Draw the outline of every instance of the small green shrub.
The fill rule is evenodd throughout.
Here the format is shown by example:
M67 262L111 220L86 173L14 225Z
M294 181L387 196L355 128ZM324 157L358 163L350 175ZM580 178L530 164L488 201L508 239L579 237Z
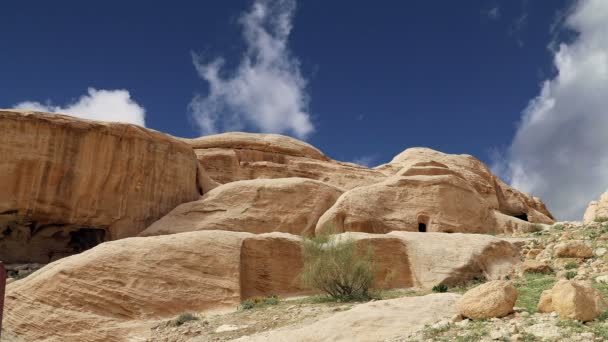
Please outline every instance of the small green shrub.
M532 233L541 232L543 230L543 226L540 224L533 224L530 228L530 232Z
M570 270L574 269L578 267L578 264L575 262L569 262L564 265L564 269L569 270Z
M557 224L553 226L554 231L555 230L562 231L564 230L564 225L562 224Z
M601 223L608 222L608 217L596 217L594 221L598 223Z
M566 271L565 277L569 280L570 280L576 277L577 273L578 272L572 271L568 271L567 273Z
M190 313L182 313L177 317L169 322L170 327L171 326L180 326L186 323L186 322L199 320L200 318L194 314Z
M440 284L433 286L432 291L438 293L443 293L448 291L448 286L444 284Z
M268 306L272 305L276 305L280 303L280 298L276 295L272 295L267 297L256 296L245 300L241 303L241 309L245 310L249 310L254 308Z
M302 242L304 263L302 272L300 276L303 285L310 288L321 290L335 300L343 301L358 300L367 300L371 298L369 290L374 279L373 258L373 250L369 247L361 250L354 239L350 238L339 239L334 235L327 234L304 238Z

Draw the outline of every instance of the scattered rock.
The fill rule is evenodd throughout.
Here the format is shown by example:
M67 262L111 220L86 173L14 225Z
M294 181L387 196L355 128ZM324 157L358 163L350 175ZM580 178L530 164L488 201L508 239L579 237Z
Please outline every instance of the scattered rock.
M458 310L462 316L474 319L486 319L496 317L502 317L507 315L513 311L513 308L518 296L517 291L509 281L490 281L466 292L458 303Z
M600 292L586 283L575 281L561 280L555 284L551 290L544 291L541 296L538 307L538 312L551 312L555 311L561 319L570 319L582 321L589 321L594 319L608 309L608 305L605 301Z
M555 256L561 258L565 257L568 258L589 258L593 256L593 252L592 248L587 245L582 241L566 241L568 242L563 242L555 246L554 253Z
M545 274L553 272L551 268L546 262L542 262L534 260L527 260L521 265L521 269L522 273L541 273Z

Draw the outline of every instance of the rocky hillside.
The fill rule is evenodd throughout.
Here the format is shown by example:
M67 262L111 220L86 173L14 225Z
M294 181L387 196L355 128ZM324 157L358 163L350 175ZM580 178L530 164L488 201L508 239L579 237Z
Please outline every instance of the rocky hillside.
M381 340L404 337L403 322L408 322L407 332L418 339L424 326L456 315L461 294L437 294L419 297L441 284L452 291L485 281L523 279L517 271L529 267L557 271L554 277L562 277L558 260L573 257L578 269L575 280L603 272L596 245L603 228L592 222L584 229L572 224L554 225L554 219L541 200L510 187L496 177L484 163L469 155L451 155L425 148L409 148L386 164L373 168L335 161L305 142L274 134L228 133L194 139L182 139L133 125L95 122L42 113L2 110L0 116L0 148L2 155L0 182L6 191L0 194L0 257L11 269L6 298L3 338L27 341L120 341L150 339L181 340L240 338L243 330L255 340L312 340ZM276 298L271 301L318 294L299 281L303 266L302 237L329 233L371 248L374 261L373 290L399 298L376 303L339 305L298 302L269 307L278 317L262 318L250 330L237 328L253 324L229 321L251 313L242 311L203 320L198 316L234 310L253 298ZM553 239L593 229L599 235L574 245L560 246ZM365 316L384 327L372 334L363 332ZM166 324L184 313L196 313L188 324ZM331 328L350 325L349 333ZM411 311L411 317L396 314ZM323 335L330 330L339 335Z

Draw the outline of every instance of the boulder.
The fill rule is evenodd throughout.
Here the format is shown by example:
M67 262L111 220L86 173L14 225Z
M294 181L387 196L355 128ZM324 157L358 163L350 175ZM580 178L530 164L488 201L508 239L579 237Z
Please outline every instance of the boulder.
M473 319L486 319L505 316L512 312L518 296L517 290L510 282L506 281L497 280L491 281L476 287L466 292L457 304L458 309L461 315Z
M596 318L608 309L608 305L599 291L587 283L570 280L560 280L555 284L551 290L547 290L542 293L537 310L544 313L556 311L561 319L567 319L583 321L589 321Z
M582 241L566 241L561 243L560 243L554 247L554 256L561 258L588 258L593 257L593 249Z
M0 189L0 260L7 262L34 262L47 263L52 260L82 251L104 241L134 236L178 205L198 198L208 184L202 184L204 175L190 146L177 138L131 124L98 122L74 118L69 116L14 110L0 110Z
M552 268L545 262L538 261L534 260L525 260L521 266L521 269L522 273L541 273L545 274L550 273L552 272Z
M178 207L143 231L139 236L148 236L169 234L199 230L219 230L242 231L253 233L264 233L276 231L300 235L312 235L319 218L337 199L341 195L342 191L330 185L314 180L302 178L285 178L283 179L258 179L232 182L220 186L207 193L199 200L183 204Z
M290 137L276 134L263 134L234 132L208 136L194 139L182 139L193 148L199 160L213 181L223 184L240 180L245 180L262 178L267 179L297 177L319 180L343 189L350 189L358 186L375 183L387 177L382 172L352 163L345 163L332 160L314 147L306 143Z
M592 223L596 221L603 221L608 220L608 192L602 194L598 201L591 201L588 206L584 214L583 221L585 223Z
M310 294L312 290L301 287L299 278L303 265L299 236L283 233L256 234L225 231L196 231L184 233L159 236L130 238L104 243L80 254L61 259L46 266L24 279L14 282L7 287L4 329L10 334L20 335L26 340L46 340L50 341L81 340L94 341L125 340L149 329L161 319L171 318L183 312L200 312L234 308L246 298L276 294L282 296ZM337 238L354 238L359 248L372 248L375 267L374 288L379 289L420 287L428 289L438 283L454 284L477 278L494 278L506 275L515 261L516 249L511 244L487 235L443 234L425 234L400 232L389 234L346 233Z

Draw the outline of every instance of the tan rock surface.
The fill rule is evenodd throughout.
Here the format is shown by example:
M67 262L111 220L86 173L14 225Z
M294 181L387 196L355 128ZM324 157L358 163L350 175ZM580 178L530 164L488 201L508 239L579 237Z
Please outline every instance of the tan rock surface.
M594 319L600 315L608 309L608 305L599 291L588 284L583 282L568 280L561 280L555 284L551 290L547 290L542 293L538 308L538 312L557 312L561 319L569 319L583 321L589 321Z
M148 329L154 321L173 317L180 313L234 308L244 299L254 296L280 295L287 296L307 294L311 291L301 287L299 280L302 264L299 236L284 233L256 234L224 231L197 231L163 236L130 238L104 243L86 252L56 261L24 279L11 283L7 289L5 328L9 333L23 335L26 340L38 340L45 336L52 336L49 341L79 340L96 341L119 341ZM374 288L404 288L416 286L429 288L440 282L451 284L484 277L491 279L506 275L517 261L510 253L515 249L511 244L487 235L400 233L385 234L347 233L339 238L353 237L361 247L370 246L374 252L375 276Z
M233 340L238 342L269 341L283 342L328 341L384 341L405 335L441 320L448 319L456 314L456 303L461 295L450 293L444 293L415 297L408 297L372 302L358 305L350 310L338 313L330 317L299 328L289 327L252 336L248 336Z
M465 179L480 195L488 204L490 208L497 209L501 212L513 216L533 216L527 218L530 222L547 223L553 223L554 219L541 200L512 188L493 175L488 167L479 160L469 155L455 155L447 154L427 148L416 147L408 149L396 156L387 164L374 168L390 175L392 174L403 175L411 172L411 168L443 167L455 172Z
M510 282L506 281L497 280L485 283L466 292L459 301L457 305L459 313L463 316L473 319L486 319L505 316L512 312L518 296L517 290Z
M461 284L476 278L484 278L490 280L498 279L510 273L519 263L518 251L516 247L509 242L491 236L480 234L457 234L393 232L387 236L395 236L404 241L415 285L424 288L429 288L440 283L451 285Z
M197 199L204 188L197 182L198 162L189 145L171 136L130 124L95 122L61 115L9 110L0 110L0 188L0 259L6 262L47 262L88 248L102 241L134 236L179 204Z
M598 201L591 201L588 206L584 214L583 221L585 223L591 223L597 220L601 220L608 219L608 192L602 194Z
M495 177L483 163L469 155L450 155L424 148L413 148L405 151L393 159L391 163L375 168L390 176L386 180L349 190L342 195L333 207L322 216L316 228L317 232L332 230L339 232L348 231L358 231L374 233L386 233L392 231L414 231L484 233L500 233L525 232L533 228L529 222L552 223L553 219L540 200L517 191L507 186Z
M381 172L354 164L338 162L330 159L317 149L306 143L290 137L275 134L235 133L221 134L192 139L182 139L193 147L199 160L212 179L222 184L235 181L262 178L267 179L297 177L319 180L343 189L349 189L362 185L371 184L387 177Z
M176 233L199 230L219 230L244 231L252 233L285 232L298 235L307 234L314 234L314 229L319 218L337 199L341 195L342 191L332 186L318 181L302 178L285 178L283 179L258 179L232 182L220 186L207 193L199 200L181 205L143 231L139 236L150 236Z
M555 246L554 251L554 256L562 258L588 258L593 257L593 249L582 241L565 241Z
M523 264L521 265L521 269L522 273L541 273L545 274L553 272L552 271L551 267L545 262L538 261L534 260L525 260Z

